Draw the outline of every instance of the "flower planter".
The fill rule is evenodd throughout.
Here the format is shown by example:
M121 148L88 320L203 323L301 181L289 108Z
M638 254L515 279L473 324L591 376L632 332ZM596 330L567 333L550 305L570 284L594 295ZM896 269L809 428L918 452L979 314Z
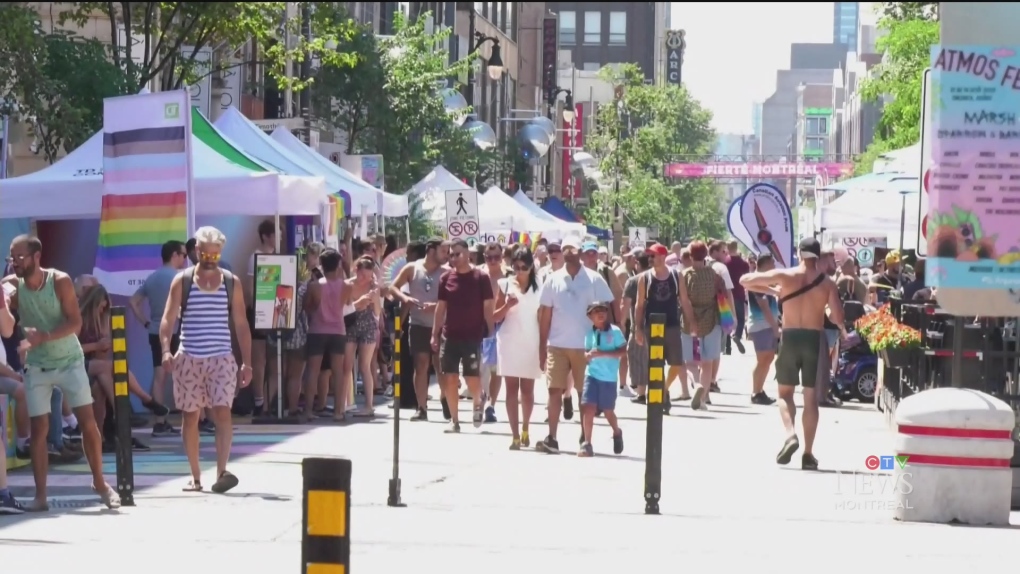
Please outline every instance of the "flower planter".
M879 354L888 368L904 368L909 366L915 349L911 348L889 348L880 350Z

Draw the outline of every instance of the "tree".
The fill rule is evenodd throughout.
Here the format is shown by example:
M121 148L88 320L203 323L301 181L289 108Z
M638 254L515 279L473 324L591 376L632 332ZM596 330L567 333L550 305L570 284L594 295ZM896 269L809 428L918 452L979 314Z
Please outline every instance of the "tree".
M612 83L622 97L612 104L599 106L595 132L589 141L600 158L601 189L594 193L587 214L588 221L596 225L611 226L618 208L629 225L658 228L661 238L678 238L682 236L716 237L724 234L725 227L717 193L711 180L665 180L662 176L664 165L678 156L703 155L711 152L716 135L711 126L711 114L682 87L645 85L643 75L636 66L628 64L617 68L604 68L600 76Z
M885 16L878 24L888 33L878 41L878 49L886 54L883 60L874 70L873 74L863 85L861 95L865 101L884 101L884 108L873 141L864 155L858 161L854 171L859 174L870 173L875 159L883 153L915 144L919 139L923 72L930 64L930 46L939 43L939 23L934 20L916 18L903 20Z
M902 21L913 20L938 20L938 2L885 2L880 4L880 12L886 18Z

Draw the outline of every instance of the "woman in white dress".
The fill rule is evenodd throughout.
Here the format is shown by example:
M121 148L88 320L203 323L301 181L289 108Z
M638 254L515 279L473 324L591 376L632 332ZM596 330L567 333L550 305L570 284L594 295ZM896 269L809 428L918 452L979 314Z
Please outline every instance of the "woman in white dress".
M534 381L542 375L539 353L539 292L532 253L525 246L516 250L511 259L512 275L498 282L499 291L496 295L494 321L501 324L496 334L497 350L497 371L503 378L506 389L506 409L513 436L510 450L518 450L523 446L530 446L529 425L534 406Z

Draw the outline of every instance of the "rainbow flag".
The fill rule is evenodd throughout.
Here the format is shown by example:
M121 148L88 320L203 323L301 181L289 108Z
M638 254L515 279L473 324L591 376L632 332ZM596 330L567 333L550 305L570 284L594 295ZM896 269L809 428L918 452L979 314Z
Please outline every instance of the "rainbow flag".
M510 243L528 246L533 250L537 246L538 242L541 237L541 233L515 232L511 231L510 238Z
M113 295L131 295L148 275L162 265L160 248L169 240L186 241L194 220L189 205L191 194L191 136L188 92L181 90L105 99L104 104L103 193L98 244L94 273Z
M732 309L725 294L719 293L717 296L717 302L720 315L720 325L723 332L728 335L733 333L735 329L735 317Z

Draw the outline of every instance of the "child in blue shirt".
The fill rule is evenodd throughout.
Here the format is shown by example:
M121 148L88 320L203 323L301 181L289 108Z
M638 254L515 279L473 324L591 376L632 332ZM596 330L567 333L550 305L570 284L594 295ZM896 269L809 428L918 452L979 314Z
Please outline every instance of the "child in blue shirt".
M580 457L593 457L592 438L594 419L599 411L603 414L613 430L613 452L620 455L623 451L623 437L615 412L617 392L617 379L621 358L626 354L626 340L620 328L609 323L609 307L607 303L597 302L588 305L587 314L593 325L592 329L586 336L585 345L587 364L581 399L582 428L584 441L578 453Z

